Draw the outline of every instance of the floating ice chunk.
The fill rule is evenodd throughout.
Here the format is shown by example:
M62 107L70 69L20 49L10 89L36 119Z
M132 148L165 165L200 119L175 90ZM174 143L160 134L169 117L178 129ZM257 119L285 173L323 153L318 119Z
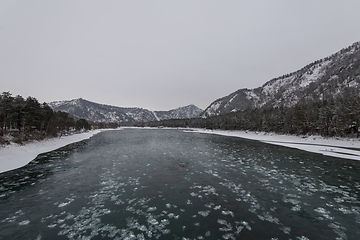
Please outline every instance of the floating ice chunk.
M221 214L224 215L232 215L230 216L234 217L234 213L232 211L228 210L229 211L222 211Z
M279 229L282 230L284 233L289 235L291 231L291 227L285 227L285 226Z
M194 192L192 192L189 194L193 197L198 196L198 194Z
M335 222L331 223L328 226L333 229L333 231L339 235L341 237L336 239L347 239L347 236L345 232L347 229L344 227L339 224L341 223Z
M149 223L153 225L158 225L159 223L155 218L151 217L147 220L148 222Z
M291 209L293 211L300 211L301 210L301 206L297 204L298 205L294 205Z
M165 219L161 220L161 222L163 225L167 225L171 223L170 222L168 219Z
M299 236L301 237L297 236L296 239L299 240L308 240L310 239L304 236Z
M214 209L215 210L219 210L221 207L221 205L217 205L219 206L215 206Z
M241 232L244 227L245 226L236 226L236 232L234 233L239 234Z
M331 216L330 217L330 212L325 209L321 207L319 207L313 210L318 213L323 217L326 217L324 218L331 220L335 218Z
M145 225L141 225L138 229L141 231L145 232L148 231L147 227Z
M208 210L206 211L198 211L198 214L204 217L207 217L210 213L210 211Z
M352 211L348 209L343 206L337 209L342 212L344 214L349 214L354 213Z
M274 217L268 212L263 213L262 215L258 215L259 219L263 221L266 221L275 223L280 224L279 221L279 219L275 217Z
M143 234L143 233L139 234L138 234L136 239L139 240L145 240L146 239L144 235Z
M149 207L147 210L147 212L151 212L156 210L158 208L154 207Z
M68 202L64 202L59 204L58 207L61 208L68 205L69 204L75 200L73 199L67 198Z
M227 223L227 221L222 219L218 219L217 222L222 225L224 225L227 227L225 228L221 228L218 230L223 231L231 231L232 229L232 228L231 224Z
M25 220L21 222L20 221L19 226L24 226L29 224L31 222L29 220Z
M223 235L222 238L225 239L231 239L236 240L236 239L234 235L235 234L229 233L227 233Z
M127 206L126 211L133 212L135 211L135 208L131 206Z
M249 226L248 222L244 221L242 221L241 224L245 227L246 227L250 232L252 228Z
M57 226L57 224L51 224L46 227L50 228L53 228Z

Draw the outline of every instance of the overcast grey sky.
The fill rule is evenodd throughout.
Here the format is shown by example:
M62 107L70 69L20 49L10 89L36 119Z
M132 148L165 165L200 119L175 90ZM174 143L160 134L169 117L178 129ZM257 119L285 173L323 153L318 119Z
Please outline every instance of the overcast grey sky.
M32 96L41 101L68 100L81 97L95 102L125 107L132 106L147 108L151 110L167 110L190 104L194 104L204 109L213 101L241 88L255 88L274 78L297 70L311 62L327 56L360 40L360 0L271 0L248 1L236 0L142 0L100 0L96 1L86 0L69 1L63 0L36 0L30 1L0 0L0 91L10 91L13 95Z

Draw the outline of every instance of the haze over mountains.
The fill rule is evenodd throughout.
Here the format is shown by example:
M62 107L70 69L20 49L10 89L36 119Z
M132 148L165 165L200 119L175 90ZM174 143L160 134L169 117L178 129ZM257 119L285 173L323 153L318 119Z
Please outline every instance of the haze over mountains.
M304 67L297 71L271 80L267 82L261 87L253 89L240 89L222 98L218 99L209 105L201 115L203 118L238 111L263 107L290 107L302 101L307 102L311 101L316 102L331 97L335 97L352 93L359 94L360 82L360 42L356 42L351 46L336 53L328 57L314 62Z
M239 111L258 108L289 107L295 106L298 103L316 102L339 96L339 97L356 96L360 94L360 42L357 42L352 45L330 56L311 63L295 72L270 80L260 87L253 89L240 89L226 96L216 100L207 107L204 111L194 105L191 105L167 111L152 111L141 108L126 108L100 104L85 100L81 98L73 100L51 102L49 105L56 111L63 111L68 113L73 117L79 119L83 118L89 121L98 122L107 122L126 123L158 121L170 119L181 119L202 117L203 118Z
M79 99L60 101L55 101L48 104L55 111L61 111L69 113L69 115L77 119L83 119L94 122L121 123L146 122L153 121L157 121L169 119L175 119L194 118L198 117L204 111L194 105L190 105L167 111L152 111L141 108L127 108L108 105L101 104L93 102L80 98Z

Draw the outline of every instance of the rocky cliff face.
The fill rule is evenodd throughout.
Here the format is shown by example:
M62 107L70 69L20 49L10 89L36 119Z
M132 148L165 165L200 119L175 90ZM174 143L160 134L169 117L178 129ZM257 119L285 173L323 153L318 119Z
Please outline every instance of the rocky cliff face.
M135 122L143 122L156 121L168 119L194 118L199 116L203 110L200 109L193 105L191 105L167 111L150 111L146 109L140 108L126 108L100 104L79 98L79 99L70 100L66 101L57 101L49 103L49 105L53 110L58 111L63 111L68 113L72 116L77 119L85 119L89 121L98 122L128 123Z
M335 96L344 95L356 92L360 93L360 41L351 46L336 53L328 57L314 62L295 72L270 80L260 87L255 89L240 89L222 98L218 99L208 106L200 117L208 117L241 110L265 107L293 106L297 103L303 101L317 101L325 99L330 96Z

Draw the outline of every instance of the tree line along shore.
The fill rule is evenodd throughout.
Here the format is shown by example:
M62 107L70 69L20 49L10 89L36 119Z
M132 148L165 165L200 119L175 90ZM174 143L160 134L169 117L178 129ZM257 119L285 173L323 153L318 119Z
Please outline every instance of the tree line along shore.
M200 128L226 130L241 130L271 132L282 134L303 135L318 135L326 137L355 137L359 138L360 100L359 92L347 96L337 97L329 97L317 102L307 101L303 101L291 107L257 108L234 112L205 118L185 119L175 119L162 121L133 124L134 126L143 127L170 127L193 128Z
M115 128L122 126L151 127L165 127L198 128L226 130L241 130L271 132L281 134L304 135L318 135L326 137L355 137L359 138L360 108L360 97L359 93L348 94L345 96L335 97L327 96L327 98L317 102L307 101L302 101L291 107L255 108L204 118L180 119L174 119L159 121L131 123L116 123L90 122L83 119L74 120L68 113L60 111L54 112L47 103L39 103L37 99L32 97L24 98L18 95L14 97L10 92L3 92L0 96L0 145L4 145L13 142L22 144L34 140L41 140L47 138L56 137L92 129Z
M93 127L86 120L82 119L75 120L66 113L61 111L55 112L49 107L47 103L39 103L37 99L33 97L27 97L25 100L22 96L18 95L14 97L10 92L3 92L0 96L0 125L1 129L0 136L0 145L10 144L12 142L22 144L34 140L42 140L46 138L51 138L91 129Z

